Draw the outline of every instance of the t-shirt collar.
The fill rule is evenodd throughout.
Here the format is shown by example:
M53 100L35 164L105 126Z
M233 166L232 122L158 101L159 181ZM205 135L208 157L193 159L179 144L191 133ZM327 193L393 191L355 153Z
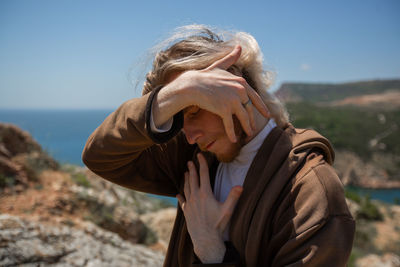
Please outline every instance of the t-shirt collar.
M248 164L250 160L250 163L263 143L265 139L271 131L273 129L277 126L276 125L275 121L271 118L264 128L248 143L242 147L240 151L238 156L231 162L231 164L238 165Z

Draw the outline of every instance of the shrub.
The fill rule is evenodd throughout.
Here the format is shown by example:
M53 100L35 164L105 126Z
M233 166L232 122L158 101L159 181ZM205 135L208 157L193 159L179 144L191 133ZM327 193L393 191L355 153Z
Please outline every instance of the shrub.
M353 248L355 247L363 251L369 251L373 252L375 249L374 243L373 241L377 234L373 224L365 220L357 220L356 223L355 236L354 241Z
M370 160L374 152L390 153L392 155L396 155L400 154L400 142L397 141L400 134L400 110L378 110L354 107L350 106L336 107L322 106L307 102L301 102L299 103L289 103L286 105L288 110L291 115L291 119L294 125L299 128L313 128L325 136L331 141L335 148L349 150L354 152L364 160ZM370 147L369 142L378 136L383 136L378 140L385 145L382 151L379 147ZM378 113L386 118L386 123L380 123ZM399 160L393 164L399 168ZM396 168L388 170L392 172L399 170Z
M345 197L359 204L361 203L361 197L356 191L346 188L345 191Z
M71 177L74 182L80 186L82 186L88 188L90 187L90 183L87 179L85 175L81 173L75 173L70 175L72 176Z
M364 196L360 195L354 188L350 187L346 187L345 190L345 197L359 204L360 206L358 212L357 210L356 218L358 219L373 220L383 220L383 216L376 205L372 202L371 203L370 195L368 194Z
M156 243L158 240L157 234L150 228L146 225L144 223L145 231L144 230L143 233L142 240L139 240L139 243L142 243L148 246Z
M9 176L3 175L5 174L0 174L0 188L11 187L15 185L16 183L16 182L15 178Z
M365 253L364 253L359 249L355 247L354 246L351 252L351 255L350 255L348 263L348 267L356 267L356 263L357 259L362 257L365 256Z
M370 197L371 196L367 195L361 200L359 212L358 210L357 214L357 219L374 220L383 220L383 216L376 205L371 202Z

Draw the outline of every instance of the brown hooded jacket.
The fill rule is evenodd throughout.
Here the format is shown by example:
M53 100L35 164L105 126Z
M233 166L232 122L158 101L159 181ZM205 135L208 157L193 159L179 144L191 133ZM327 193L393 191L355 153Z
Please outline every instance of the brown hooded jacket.
M283 129L276 127L268 135L251 164L243 186L243 191L230 222L230 246L235 252L229 249L230 257L225 257L226 263L218 264L196 264L193 248L185 223L183 213L179 207L164 266L274 266L345 266L349 257L354 236L355 224L346 204L342 184L331 166L334 158L334 153L328 140L312 130L298 130L289 124ZM197 146L188 144L182 132L177 133L166 142L157 145L149 135L146 119L151 103L151 93L139 98L127 101L101 124L89 138L83 152L83 161L92 171L108 180L128 188L149 193L172 196L183 192L183 175L186 170L187 161L196 159ZM206 155L213 183L218 163L212 155Z

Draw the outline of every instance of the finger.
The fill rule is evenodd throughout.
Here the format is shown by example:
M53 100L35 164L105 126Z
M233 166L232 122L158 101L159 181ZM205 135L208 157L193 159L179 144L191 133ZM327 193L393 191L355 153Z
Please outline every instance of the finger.
M185 197L186 199L190 198L190 194L191 194L190 190L189 179L189 174L190 173L186 172L184 174L184 191Z
M254 114L253 107L252 103L250 103L246 105L245 108L249 117L250 124L252 128L253 132L253 134L256 129L256 126Z
M243 190L244 189L240 186L236 186L231 189L231 190L227 198L223 204L222 205L222 214L221 219L218 223L218 227L223 231L224 231L230 220L234 211L234 209L238 201Z
M230 112L229 114L223 117L222 118L225 130L227 135L231 142L236 143L237 141L236 134L235 136L234 126L233 122L232 115Z
M191 194L195 194L198 192L199 186L197 171L195 166L193 162L189 160L188 164L189 174L189 179L188 177L189 183L190 192Z
M224 57L223 58L216 61L206 69L209 70L216 68L218 68L226 70L231 66L236 63L236 62L239 58L241 54L241 47L240 45L236 45L232 51Z
M231 190L227 198L223 204L223 210L229 214L232 214L237 203L243 191L243 190L242 186L234 186Z
M185 203L185 199L182 195L178 194L177 196L176 194L176 197L180 206L183 211L184 209Z
M209 169L206 161L204 157L201 153L198 153L197 156L199 161L199 165L200 183L200 189L203 190L208 193L212 194L211 186L209 176Z
M270 118L270 114L268 109L264 102L260 96L250 85L246 84L246 90L249 97L252 102L252 104L264 117L269 118Z
M249 137L253 135L253 131L251 123L251 119L248 112L247 111L241 103L238 103L236 107L235 115L236 115L242 126L242 127Z

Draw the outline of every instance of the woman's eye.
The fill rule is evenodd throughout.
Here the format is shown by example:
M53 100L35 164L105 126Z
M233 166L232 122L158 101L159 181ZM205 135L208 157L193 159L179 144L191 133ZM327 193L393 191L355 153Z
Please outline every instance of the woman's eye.
M192 118L196 116L200 111L201 109L197 106L192 106L184 110L184 116L189 117L187 118Z
M194 107L190 109L188 113L189 113L189 115L193 116L198 114L200 110L200 108L196 107Z

